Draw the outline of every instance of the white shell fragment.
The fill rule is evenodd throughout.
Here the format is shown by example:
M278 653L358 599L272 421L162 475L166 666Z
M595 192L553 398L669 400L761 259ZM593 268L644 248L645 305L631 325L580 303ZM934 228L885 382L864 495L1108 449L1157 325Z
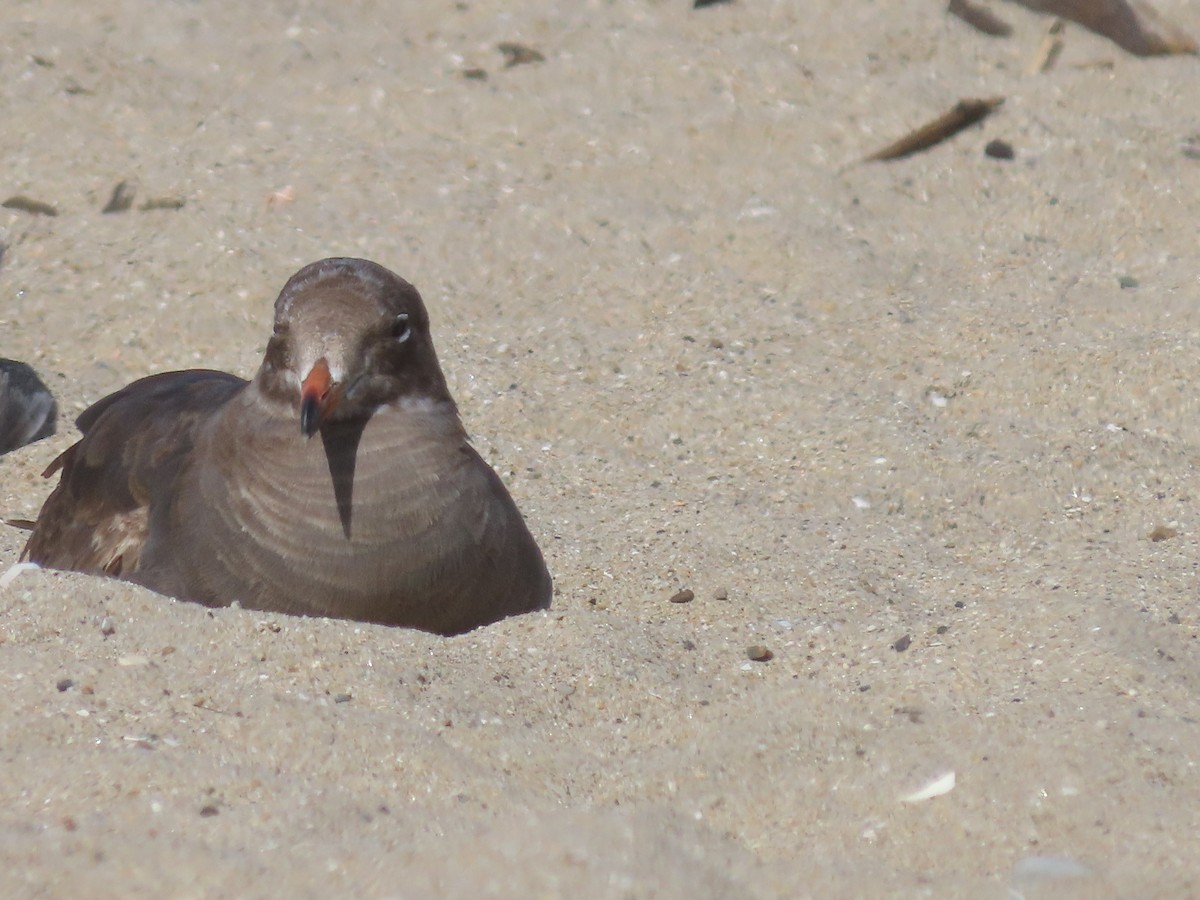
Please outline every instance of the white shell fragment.
M30 562L21 562L11 565L0 577L0 590L6 589L22 572L41 568L38 564Z
M948 793L955 788L956 780L956 774L952 769L935 778L914 792L904 795L899 798L901 802L912 803L923 801Z

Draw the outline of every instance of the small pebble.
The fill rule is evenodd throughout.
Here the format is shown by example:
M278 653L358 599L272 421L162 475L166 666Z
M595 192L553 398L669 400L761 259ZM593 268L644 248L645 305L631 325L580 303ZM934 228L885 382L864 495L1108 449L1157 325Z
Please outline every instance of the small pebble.
M750 660L758 662L764 662L769 661L774 658L774 654L770 649L763 645L752 645L747 650L747 655Z
M339 693L333 697L335 704L340 704L349 702L353 699L351 694L347 693Z
M1132 289L1139 286L1139 282L1135 277L1128 275L1123 275L1117 280L1121 289Z
M985 146L985 155L991 158L1001 160L1011 160L1015 158L1015 151L1011 144L1006 141L998 139L994 139Z
M59 692L65 692L75 685L74 679L68 678L63 678L56 683L56 687Z
M210 804L202 807L199 812L201 817L210 817L218 815L219 811L216 806Z
M671 597L669 598L669 602L679 604L691 602L694 598L694 592L690 589L685 588L679 591Z
M1153 542L1162 542L1176 537L1179 534L1177 530L1168 526L1158 525L1153 529L1149 535L1149 539Z
M100 621L100 630L102 635L106 637L110 636L116 632L115 624L113 622L111 618L106 616Z
M890 646L897 652L904 652L911 646L912 640L910 635L906 634L898 639Z
M726 601L729 597L728 589L724 587L720 587L714 593L714 599L721 601Z

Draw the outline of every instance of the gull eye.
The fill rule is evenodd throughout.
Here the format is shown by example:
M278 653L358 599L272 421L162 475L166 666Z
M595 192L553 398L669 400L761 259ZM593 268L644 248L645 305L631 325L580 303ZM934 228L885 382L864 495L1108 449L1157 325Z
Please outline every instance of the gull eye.
M410 337L411 331L408 314L403 313L396 316L391 325L390 333L392 338L397 342L401 343L405 341Z

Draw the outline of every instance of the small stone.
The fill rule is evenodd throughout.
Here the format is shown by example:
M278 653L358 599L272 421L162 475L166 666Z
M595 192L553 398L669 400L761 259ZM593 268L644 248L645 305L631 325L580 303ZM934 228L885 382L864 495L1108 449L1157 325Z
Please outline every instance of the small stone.
M999 139L994 139L985 146L985 155L991 158L1001 160L1011 160L1015 158L1015 151L1011 144L1006 141Z
M685 588L679 591L669 598L669 602L679 604L691 602L694 598L694 592L690 589Z
M1121 289L1132 289L1139 286L1139 282L1135 277L1128 275L1123 275L1119 277L1118 282Z
M335 704L340 704L349 702L353 699L351 694L347 693L340 693L335 695L333 699Z
M728 589L724 587L720 587L714 593L714 599L720 601L726 601L729 597Z
M100 630L102 635L106 637L113 635L116 631L115 625L110 617L105 616L100 623Z
M70 678L63 678L56 683L56 687L59 692L65 692L75 685L75 681Z
M1178 531L1168 526L1158 525L1153 529L1149 535L1149 539L1153 542L1160 542L1174 538L1178 535Z
M209 804L202 807L199 812L201 817L212 817L218 815L219 811L216 806Z
M767 662L774 658L774 653L767 647L763 645L752 645L747 650L747 656L750 660L758 662Z
M911 646L912 642L911 635L906 634L892 643L891 647L897 652L904 652Z

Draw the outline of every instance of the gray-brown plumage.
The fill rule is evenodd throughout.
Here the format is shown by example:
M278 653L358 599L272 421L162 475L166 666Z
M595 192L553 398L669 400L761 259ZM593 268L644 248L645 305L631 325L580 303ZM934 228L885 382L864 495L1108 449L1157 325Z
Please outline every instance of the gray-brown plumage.
M77 419L84 437L50 465L47 476L61 469L60 483L44 504L23 556L48 567L104 573L146 585L162 593L215 606L238 602L245 607L407 626L450 635L512 615L549 606L552 584L539 550L501 480L470 446L434 352L426 310L416 289L376 263L352 259L328 259L305 267L288 281L276 302L274 332L254 381L206 370L165 373L140 380L94 404Z
M0 358L0 455L53 434L55 430L57 410L54 398L35 372L28 364L10 359Z

